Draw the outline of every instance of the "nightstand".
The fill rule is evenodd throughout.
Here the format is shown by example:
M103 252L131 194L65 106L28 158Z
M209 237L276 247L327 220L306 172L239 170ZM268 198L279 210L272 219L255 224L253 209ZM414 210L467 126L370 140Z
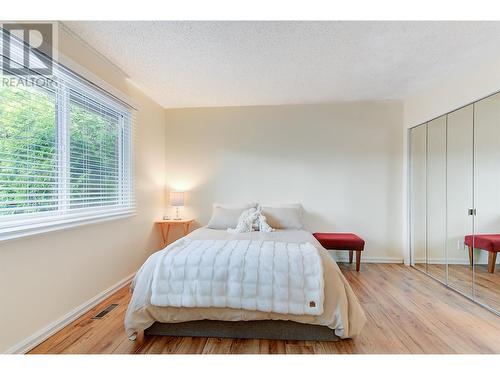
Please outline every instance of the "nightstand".
M182 219L178 220L170 219L168 220L158 220L154 223L158 225L163 241L163 245L164 247L168 245L168 238L171 226L183 226L184 234L186 236L189 232L189 228L194 219Z

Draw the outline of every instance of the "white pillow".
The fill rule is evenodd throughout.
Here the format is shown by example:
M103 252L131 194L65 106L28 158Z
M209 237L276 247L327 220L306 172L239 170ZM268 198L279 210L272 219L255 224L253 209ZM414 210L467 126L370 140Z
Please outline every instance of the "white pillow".
M244 211L250 208L254 208L257 204L235 205L214 204L213 207L212 216L207 226L208 228L215 229L221 229L225 230L229 228L234 228L237 226L239 218Z
M280 205L261 205L262 214L266 217L268 223L272 228L279 229L287 229L298 230L304 228L303 219L303 210L301 204L284 204Z

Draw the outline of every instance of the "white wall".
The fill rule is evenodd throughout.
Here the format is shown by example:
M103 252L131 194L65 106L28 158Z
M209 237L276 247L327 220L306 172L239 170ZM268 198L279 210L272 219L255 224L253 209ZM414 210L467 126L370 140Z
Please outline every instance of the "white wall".
M167 187L189 191L188 202L184 215L195 217L202 226L209 221L212 202L302 202L305 208L307 225L311 231L356 232L366 240L364 259L402 261L401 207L402 185L402 108L400 104L388 102L380 103L365 102L310 105L179 109L166 111L167 163Z
M159 238L152 222L162 214L164 205L165 157L165 114L163 109L128 83L126 79L107 61L102 60L85 46L62 30L59 39L62 52L132 98L139 106L135 145L135 162L137 213L134 217L95 224L0 243L0 353L7 350L136 271L148 255L160 247Z

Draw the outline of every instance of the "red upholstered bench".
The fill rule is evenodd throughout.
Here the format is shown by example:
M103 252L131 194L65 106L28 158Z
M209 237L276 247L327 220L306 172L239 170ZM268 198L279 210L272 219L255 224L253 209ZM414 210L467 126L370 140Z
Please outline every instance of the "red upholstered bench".
M477 248L485 250L489 252L488 257L488 272L494 273L497 255L500 250L500 234L478 234L474 235L466 235L464 242L468 246L469 250L469 258L470 264L472 267L474 263L473 256L473 248Z
M359 272L360 266L361 253L364 249L365 241L361 238L355 234L351 233L313 233L314 237L318 240L323 247L329 250L349 250L349 263L352 263L353 255L353 251L356 251L356 271Z

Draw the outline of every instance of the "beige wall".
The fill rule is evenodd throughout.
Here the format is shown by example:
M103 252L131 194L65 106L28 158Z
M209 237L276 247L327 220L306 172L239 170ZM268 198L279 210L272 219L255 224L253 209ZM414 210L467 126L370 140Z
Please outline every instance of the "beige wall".
M432 85L424 87L419 91L407 97L404 102L404 119L405 127L411 127L428 121L472 102L500 90L500 57L487 59L480 65L471 66L457 70L452 70L445 76L435 78Z
M364 102L310 105L176 109L166 111L167 187L189 191L188 204L183 215L195 217L200 225L205 225L209 220L212 202L302 202L306 212L306 224L311 231L346 231L359 233L367 241L364 259L400 261L402 257L401 213L402 128L402 106L392 102L374 103Z
M133 217L79 227L0 243L0 353L7 350L136 271L148 255L159 248L159 239L152 222L162 214L164 205L165 157L165 115L163 109L135 88L106 61L102 60L85 46L61 30L60 45L62 52L132 98L139 108L135 140L135 164L137 215Z

